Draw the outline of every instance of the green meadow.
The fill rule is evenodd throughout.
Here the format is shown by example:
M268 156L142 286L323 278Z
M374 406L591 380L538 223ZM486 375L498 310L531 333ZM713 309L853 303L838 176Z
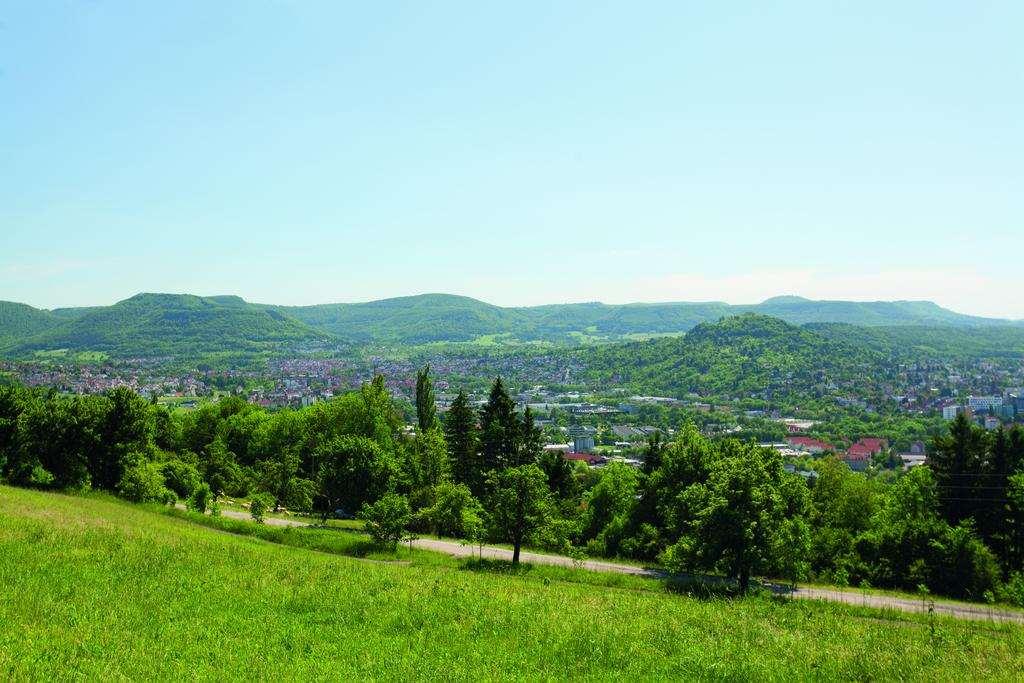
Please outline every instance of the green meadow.
M607 586L587 571L528 569L514 573L489 565L401 549L392 555L375 551L360 534L343 530L283 530L223 519L212 521L94 496L77 497L0 486L0 675L9 680L55 678L122 679L226 678L341 679L475 678L896 679L1020 679L1024 674L1024 628L1012 625L956 621L819 603L778 601L770 598L701 599L674 594L652 580L635 580Z

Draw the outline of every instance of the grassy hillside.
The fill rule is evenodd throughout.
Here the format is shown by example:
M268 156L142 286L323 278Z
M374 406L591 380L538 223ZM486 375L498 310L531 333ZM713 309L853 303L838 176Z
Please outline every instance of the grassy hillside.
M381 678L727 678L740 679L827 678L888 679L1015 678L1024 674L1024 630L1017 626L945 621L815 603L781 603L759 598L705 601L663 593L461 570L443 566L406 566L341 557L228 534L107 499L80 498L0 487L0 670L10 679L41 678Z
M218 352L251 353L269 350L288 344L324 339L328 335L280 312L249 304L237 297L203 297L167 294L140 294L111 306L92 309L22 341L11 349L15 353L60 349L98 351L121 356L189 356Z

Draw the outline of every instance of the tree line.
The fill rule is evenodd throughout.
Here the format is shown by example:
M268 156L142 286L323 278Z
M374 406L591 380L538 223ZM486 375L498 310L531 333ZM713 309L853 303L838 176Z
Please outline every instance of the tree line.
M436 412L429 367L417 374L415 425L409 427L379 376L356 391L297 410L267 411L233 396L175 413L124 388L98 395L72 396L14 386L0 387L0 472L8 484L108 490L135 501L172 503L181 499L202 512L224 496L251 499L255 517L274 507L364 518L374 539L391 546L409 532L512 543L515 563L523 546L656 562L676 572L718 572L733 578L743 592L757 576L918 590L966 598L1024 602L1024 434L1017 428L989 433L960 418L931 444L929 466L916 467L889 482L868 479L832 456L817 460L810 478L787 472L777 451L734 439L708 439L693 426L681 429L670 442L657 434L647 443L642 469L615 463L593 469L545 449L530 409L519 412L499 377L479 409L460 391L442 419Z

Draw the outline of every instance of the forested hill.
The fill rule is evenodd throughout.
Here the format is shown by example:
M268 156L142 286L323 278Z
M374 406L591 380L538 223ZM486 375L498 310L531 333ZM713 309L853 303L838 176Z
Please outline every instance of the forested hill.
M12 302L0 301L0 347L26 339L52 328L61 322L51 311L36 309L28 305Z
M127 357L182 356L222 353L253 353L273 350L284 346L327 339L329 335L276 310L247 303L238 297L199 297L190 295L140 294L111 306L89 309L80 315L43 313L50 316L44 331L15 340L8 338L6 352L16 355L42 350L67 349L77 351L97 351Z
M960 315L929 302L866 302L816 301L784 296L755 305L735 306L717 302L608 305L599 303L561 304L519 308L499 307L466 297L438 294L403 297L364 303L290 307L249 303L235 296L204 297L168 294L141 294L111 306L41 310L21 304L0 302L0 351L9 356L54 349L101 351L120 356L190 355L227 352L246 353L324 339L358 344L413 345L434 342L523 342L544 341L562 345L607 341L626 341L651 335L682 334L702 324L743 313L765 314L795 324L807 323L899 327L927 325L961 329L960 337L971 338L977 329L1000 330L1011 336L1024 327L1018 323ZM826 338L839 340L850 333L840 328L818 331Z
M660 339L628 344L589 347L572 352L587 370L586 380L589 385L617 384L681 397L691 392L706 396L746 398L765 391L807 393L829 383L880 372L885 357L884 353L851 339L832 339L810 329L758 314L747 313L712 323L701 323L684 337Z
M718 302L694 302L610 305L601 303L559 304L519 308L498 307L471 298L441 294L429 294L355 304L328 304L315 306L278 308L284 313L348 340L414 344L437 341L469 341L485 335L507 335L522 340L573 341L582 335L613 340L635 335L685 332L701 323L747 312L766 314L793 323L825 322L875 326L879 325L1008 326L1008 321L962 315L928 302L869 302L813 301L796 297L779 297L754 305L737 306Z

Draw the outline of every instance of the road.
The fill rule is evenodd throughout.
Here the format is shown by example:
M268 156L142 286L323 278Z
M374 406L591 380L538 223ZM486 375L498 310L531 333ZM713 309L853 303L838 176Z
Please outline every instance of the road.
M851 605L918 613L927 613L931 607L935 614L962 619L1020 623L1024 624L1024 613L977 604L936 601L929 603L922 600L836 589L808 587L798 587L794 590L787 588L776 587L777 593L791 598L826 601ZM572 557L523 551L520 556L522 562L584 569L592 571L617 573L654 578L664 578L667 574L658 570L632 565L596 560L575 561ZM490 546L472 546L453 541L420 538L413 541L414 547L460 557L481 556L486 559L511 560L512 550ZM272 526L290 527L311 526L308 522L296 519L269 517L264 522ZM226 517L249 520L250 516L246 513L235 510L222 510L221 514Z

